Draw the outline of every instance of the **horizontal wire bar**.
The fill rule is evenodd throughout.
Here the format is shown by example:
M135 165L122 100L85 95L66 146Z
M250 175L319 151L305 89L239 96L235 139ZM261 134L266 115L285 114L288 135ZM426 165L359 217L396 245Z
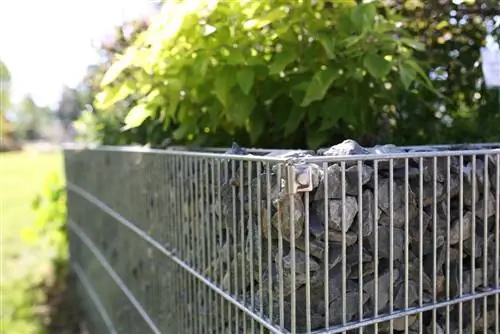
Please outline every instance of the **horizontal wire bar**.
M67 182L67 189L82 197L99 208L104 212L112 217L121 224L125 226L135 233L154 248L170 258L184 269L223 297L228 301L237 307L273 333L288 333L288 332L267 322L259 316L221 289L208 280L193 269L187 264L176 256L173 252L166 249L153 238L148 235L134 224L113 210L103 202L82 188L70 182Z
M314 331L310 334L331 334L343 332L360 328L403 317L417 314L456 304L462 303L500 294L500 287L489 291L465 295L462 296L456 299L449 300L427 305L420 307L411 308L390 314L356 322L329 329L325 331L323 330Z
M185 151L174 149L156 149L139 146L102 146L69 144L65 144L62 149L65 151L86 151L117 152L121 152L138 153L168 155L195 157L204 158L202 157L220 159L226 159L248 161L273 162L276 163L285 163L291 159L288 158L282 158L273 156L245 155L238 155L223 153L216 153L200 151L189 151L186 147ZM249 153L267 153L280 152L276 150L263 150L261 151L246 149ZM287 152L291 150L284 150L282 152Z
M81 229L76 222L72 221L69 217L68 221L70 229L75 232L80 239L94 255L102 266L103 266L111 277L133 305L153 332L158 334L162 333L139 302L114 270L89 237Z
M390 153L370 154L327 156L317 156L294 158L289 159L288 163L312 163L328 162L357 161L377 161L389 159L421 158L446 157L472 156L477 155L493 155L500 154L500 148L495 148L493 149L482 149L438 151L429 151L423 152L419 151L411 152L396 152ZM396 147L399 149L403 147Z
M90 298L92 302L96 308L103 321L111 334L116 334L117 332L113 323L105 308L97 294L93 288L92 285L80 265L76 263L72 262L71 266L76 275L83 287L86 293Z

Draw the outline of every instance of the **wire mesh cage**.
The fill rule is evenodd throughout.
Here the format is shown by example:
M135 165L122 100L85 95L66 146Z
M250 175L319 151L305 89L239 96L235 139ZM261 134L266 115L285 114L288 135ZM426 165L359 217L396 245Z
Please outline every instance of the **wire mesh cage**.
M411 147L380 146L365 148L348 140L328 149L316 151L286 151L245 150L235 145L229 151L171 148L164 150L105 147L90 149L71 147L65 149L71 264L79 280L77 292L95 333L400 333L500 333L500 144Z

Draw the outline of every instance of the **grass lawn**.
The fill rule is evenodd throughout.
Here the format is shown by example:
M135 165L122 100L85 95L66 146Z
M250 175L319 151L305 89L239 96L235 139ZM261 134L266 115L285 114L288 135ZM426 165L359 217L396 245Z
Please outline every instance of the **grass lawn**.
M43 333L43 325L38 316L43 313L43 291L32 288L41 284L50 277L52 270L50 258L53 252L50 244L38 241L34 244L26 244L21 238L22 230L35 222L35 214L32 208L32 201L43 185L48 174L52 172L62 173L62 155L58 153L40 153L27 151L20 153L0 153L0 211L1 279L0 283L1 315L0 333L6 333L10 334L19 333L27 334L34 333Z

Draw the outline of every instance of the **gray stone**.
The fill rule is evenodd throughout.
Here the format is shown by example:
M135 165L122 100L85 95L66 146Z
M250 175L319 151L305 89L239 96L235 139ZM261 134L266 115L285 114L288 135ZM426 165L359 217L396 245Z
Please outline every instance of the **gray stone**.
M330 229L334 229L338 231L342 231L342 221L345 217L344 225L344 229L347 231L351 226L358 211L358 207L357 202L355 197L346 196L344 204L342 200L333 199L328 201L328 220L326 223L324 220L324 215L321 214L325 212L324 203L323 201L316 202L315 208L319 219L321 220L324 226L328 226Z
M385 213L389 213L391 208L390 204L393 199L393 210L399 210L405 206L405 186L403 181L397 180L393 180L391 189L391 183L389 179L379 179L378 190L378 205ZM410 185L408 185L408 201L409 206L415 205L415 196L412 191ZM392 189L392 199L391 197L391 191Z
M391 277L389 271L383 273L379 273L379 278L374 277L365 283L363 289L369 296L374 310L375 308L379 311L382 311L388 305L390 296L389 293L390 291L389 286L395 283L399 278L399 270L393 270L393 274L392 276L393 280L391 283ZM378 297L378 307L374 304L375 302L375 293ZM377 283L377 289L375 288Z
M473 184L475 176L475 179L476 184L478 187L481 193L486 186L486 190L490 187L489 180L485 178L486 173L485 172L485 163L481 159L475 158L475 171L473 161L467 163L463 170L465 178L469 184Z
M384 258L389 259L391 246L390 241L390 228L386 226L379 225L377 228L378 232L378 241L379 242L375 243L374 234L368 238L370 248L373 250L376 247L378 250L378 258ZM404 253L404 247L405 235L403 230L394 227L393 232L393 248L392 246L393 254L393 259L403 258L402 257Z
M373 194L371 190L368 189L363 191L362 196L362 200L358 204L361 209L361 228L362 236L366 237L372 234L374 227L380 216L380 209L377 208L377 216L375 221L374 198ZM355 219L355 220L352 226L352 231L358 234L359 228L359 219ZM360 213L359 211L357 217L360 218Z
M450 244L457 244L460 240L464 241L470 239L472 235L472 223L473 217L471 212L466 212L463 216L461 222L459 218L454 222L450 230ZM460 229L462 229L462 239L460 233Z
M326 171L326 178L322 175L316 192L314 198L317 201L324 199L325 195L325 183L328 198L333 199L342 199L342 189L343 183L342 178L343 174L341 164L335 164L328 167ZM367 184L370 180L373 173L373 169L365 164L360 167L357 164L344 169L344 174L345 178L344 180L345 194L354 196L358 195L360 182L361 180L361 185Z
M306 262L307 258L305 253L300 250L295 249L295 273L306 273ZM292 262L293 260L292 253L291 250L288 254L283 257L283 268L290 270L292 269ZM320 266L314 259L310 257L309 260L309 271L315 271L319 270Z
M484 220L495 215L496 212L500 210L497 206L495 195L494 193L488 192L486 196L486 194L477 202L475 216ZM487 205L484 204L487 203ZM486 213L485 211L486 208Z
M321 241L316 239L310 238L309 243L309 249L310 255L315 257L316 259L321 260L323 259L324 251L324 242ZM302 236L295 240L295 247L305 252L306 248L306 245L304 236Z
M271 220L272 224L277 230L281 232L284 238L291 238L289 237L298 238L303 232L304 226L304 206L300 194L296 194L292 196L285 196L273 201L273 205L277 211ZM294 236L291 235L291 226L294 226ZM293 212L291 212L291 200L293 200Z
M323 152L323 155L328 156L341 156L358 155L369 154L370 152L369 150L359 145L356 141L348 139L339 144L333 146Z
M346 299L345 300L345 310L343 307L343 299L336 299L330 302L329 309L329 320L330 324L336 324L341 323L344 314L347 322L351 321L358 312L359 306L359 296L360 292L356 290L349 291L342 297ZM366 293L363 293L361 301L363 305L368 301L369 297Z
M329 241L336 243L342 244L345 236L346 247L350 246L354 244L355 244L358 239L358 237L356 233L347 231L344 236L342 232L330 229L328 232L328 237Z

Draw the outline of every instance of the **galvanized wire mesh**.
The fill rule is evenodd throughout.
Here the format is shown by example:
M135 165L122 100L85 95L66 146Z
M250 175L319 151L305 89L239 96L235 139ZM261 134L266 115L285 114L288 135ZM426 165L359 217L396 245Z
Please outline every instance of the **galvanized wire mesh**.
M95 149L65 149L65 161L67 181L71 264L79 280L77 291L94 333L339 333L500 333L500 145L396 148L388 146L364 149L350 141L318 153L290 151L234 150L229 153L184 151L179 149L159 150L102 147Z

